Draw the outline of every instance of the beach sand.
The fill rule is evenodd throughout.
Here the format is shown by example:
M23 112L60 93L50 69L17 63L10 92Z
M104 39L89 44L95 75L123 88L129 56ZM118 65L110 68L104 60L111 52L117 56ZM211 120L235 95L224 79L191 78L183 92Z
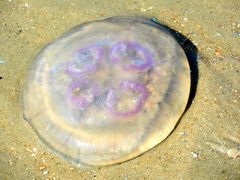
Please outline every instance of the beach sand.
M224 0L220 1L198 0L187 1L175 0L170 1L166 0L132 1L125 0L119 1L106 0L102 1L54 0L45 1L27 0L0 0L0 179L120 179L124 180L139 179L240 179L240 159L239 155L240 137L240 18L240 0ZM86 21L90 21L118 15L137 15L156 18L162 23L179 32L189 39L197 48L197 60L198 70L192 73L199 73L194 82L196 86L196 92L192 102L175 129L165 141L139 157L119 165L97 168L89 168L77 167L58 157L42 144L32 129L22 116L21 103L21 94L26 74L36 54L49 42L71 28Z

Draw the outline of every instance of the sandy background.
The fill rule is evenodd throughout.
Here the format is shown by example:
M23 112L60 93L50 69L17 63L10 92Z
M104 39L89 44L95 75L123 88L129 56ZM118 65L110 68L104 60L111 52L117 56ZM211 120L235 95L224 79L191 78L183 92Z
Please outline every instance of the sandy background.
M216 0L212 1L206 0L191 0L186 1L178 0L163 0L135 1L123 0L119 1L107 0L101 1L45 0L0 0L0 179L120 179L124 180L137 179L240 179L240 158L235 158L238 152L236 147L240 145L240 50L240 0ZM25 76L33 58L43 46L72 27L84 22L117 15L141 15L149 17L156 17L159 21L180 32L194 43L198 50L198 66L199 76L195 98L173 133L163 142L153 149L141 156L128 162L115 166L91 169L78 168L56 156L43 146L33 131L22 116L20 96Z

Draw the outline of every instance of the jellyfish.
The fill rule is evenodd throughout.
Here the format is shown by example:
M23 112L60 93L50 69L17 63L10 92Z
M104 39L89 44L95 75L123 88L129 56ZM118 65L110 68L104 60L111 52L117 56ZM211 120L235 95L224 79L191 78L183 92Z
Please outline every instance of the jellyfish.
M173 130L183 113L187 104L190 88L190 71L187 58L183 50L170 33L162 26L144 18L136 17L114 17L82 24L70 30L48 44L35 58L27 75L24 88L22 101L24 118L27 120L42 142L59 156L75 164L85 166L103 166L121 163L136 157L142 154L162 142Z

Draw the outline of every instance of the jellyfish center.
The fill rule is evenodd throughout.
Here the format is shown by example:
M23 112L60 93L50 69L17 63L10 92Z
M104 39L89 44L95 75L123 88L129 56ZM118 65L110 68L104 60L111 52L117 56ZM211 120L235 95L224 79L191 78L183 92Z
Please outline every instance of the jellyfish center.
M120 94L119 95L117 98L117 103L116 101L115 108L119 111L124 111L132 109L132 107L134 107L139 97L140 93L138 91L134 90L126 90Z

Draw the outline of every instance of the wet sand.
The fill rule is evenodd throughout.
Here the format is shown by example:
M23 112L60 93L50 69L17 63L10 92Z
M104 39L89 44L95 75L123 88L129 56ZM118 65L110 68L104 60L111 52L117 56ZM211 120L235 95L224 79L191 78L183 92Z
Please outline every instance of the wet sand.
M240 50L239 46L240 42L240 2L236 0L211 1L205 0L182 1L174 0L170 2L166 0L160 1L120 1L69 1L65 0L57 1L40 1L0 0L0 7L0 146L0 179L110 179L236 179L240 179L240 157L236 157L239 152L237 148L240 144ZM58 157L42 144L32 129L23 118L21 108L21 93L25 76L32 60L43 46L69 29L84 22L118 15L139 15L149 17L156 17L159 21L187 37L197 48L198 77L196 92L191 104L178 124L176 128L168 138L156 147L139 157L127 162L114 166L88 169L75 166Z

